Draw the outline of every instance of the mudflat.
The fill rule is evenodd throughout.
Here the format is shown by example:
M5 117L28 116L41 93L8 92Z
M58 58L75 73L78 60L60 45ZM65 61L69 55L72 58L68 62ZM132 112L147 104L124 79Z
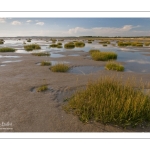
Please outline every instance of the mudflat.
M79 66L85 66L104 67L106 62L100 62L92 60L87 52L79 51L74 52L63 52L64 57L55 58L51 57L43 56L40 57L29 54L9 53L5 54L1 53L0 55L5 56L21 56L18 58L12 58L8 59L17 62L3 62L9 60L4 57L1 60L0 64L5 64L5 66L0 66L0 121L6 123L8 122L11 123L11 129L1 130L3 132L69 132L150 132L150 127L145 127L127 128L125 129L111 124L107 125L95 122L83 123L78 119L78 117L71 114L66 113L61 107L65 104L64 100L72 95L75 91L85 87L89 80L96 80L100 77L106 75L117 75L122 76L125 80L129 77L134 76L137 80L137 86L140 81L141 77L145 83L150 81L150 75L148 72L147 74L130 72L123 72L107 71L104 69L89 73L71 73L73 72L62 73L52 72L49 66L41 66L36 64L42 61L54 61L59 62L66 61L71 68L72 69ZM43 84L48 85L48 90L44 92L37 92L36 89ZM74 54L75 52L76 56L68 56Z

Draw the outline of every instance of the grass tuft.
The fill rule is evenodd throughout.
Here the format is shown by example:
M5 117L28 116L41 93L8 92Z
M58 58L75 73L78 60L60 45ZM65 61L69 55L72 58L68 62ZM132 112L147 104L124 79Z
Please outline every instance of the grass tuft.
M84 47L85 45L85 43L83 42L75 42L75 47Z
M98 61L105 61L110 60L117 59L117 54L113 52L93 52L91 55L92 59Z
M55 65L50 68L51 71L56 72L67 72L69 70L69 66L64 64L59 63Z
M142 125L144 122L149 123L150 121L150 97L142 92L142 89L136 90L134 89L132 84L128 81L124 84L122 84L122 80L120 79L115 80L117 79L114 77L110 77L106 76L101 78L95 82L89 82L86 88L86 89L78 91L71 97L68 99L68 103L64 106L64 110L68 112L72 112L73 114L77 115L82 122L97 121L95 122L109 123L119 125L124 127L128 126L132 126L133 127L138 125Z
M113 61L108 61L105 67L107 70L113 70L120 71L124 71L124 65L123 67L120 63Z
M41 62L41 66L50 66L51 64L51 62L43 61Z
M37 92L42 92L48 90L48 86L47 85L44 85L40 86L37 90Z
M72 42L68 42L70 43L67 43L63 46L67 49L71 49L75 48L75 44Z
M27 51L29 51L41 49L41 47L37 44L27 44L29 45L24 45L24 49Z
M0 52L15 52L15 49L7 47L2 47L1 49L0 47Z
M93 49L88 52L91 54L95 52L100 52L100 50Z

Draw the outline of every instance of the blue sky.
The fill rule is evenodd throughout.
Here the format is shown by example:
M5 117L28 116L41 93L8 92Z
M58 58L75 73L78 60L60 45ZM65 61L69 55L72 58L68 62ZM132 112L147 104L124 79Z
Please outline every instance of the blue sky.
M0 37L11 36L13 37L18 36L150 36L150 18L0 18Z

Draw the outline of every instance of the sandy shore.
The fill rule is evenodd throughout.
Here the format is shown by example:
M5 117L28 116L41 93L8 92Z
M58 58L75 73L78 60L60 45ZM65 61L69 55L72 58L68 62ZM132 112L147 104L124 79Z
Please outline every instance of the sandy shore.
M6 66L0 66L0 122L7 122L12 123L11 128L13 129L5 130L0 131L13 132L149 132L150 128L130 128L124 129L116 126L110 125L104 125L100 123L96 123L92 122L87 124L83 124L78 118L78 117L71 114L67 114L62 108L63 104L64 104L63 100L72 94L76 90L85 86L90 79L96 80L97 79L105 74L116 74L116 72L108 71L104 70L89 74L83 75L85 74L59 73L54 73L50 71L48 66L40 66L35 64L44 60L47 61L65 61L69 62L70 67L81 66L104 66L106 62L97 62L92 60L88 57L88 53L81 51L76 52L62 52L66 57L57 58L32 56L31 54L5 53L1 53L0 55L22 56L19 58L9 58L9 60L22 60L21 62L7 63ZM123 78L131 77L131 75L135 75L138 81L142 77L144 81L150 81L150 74L140 74L128 72L118 73L119 75L123 75ZM47 84L49 86L49 90L45 92L36 92L35 89L43 84ZM4 61L8 60L8 58L1 58L0 65ZM81 56L67 56L72 54L78 54Z

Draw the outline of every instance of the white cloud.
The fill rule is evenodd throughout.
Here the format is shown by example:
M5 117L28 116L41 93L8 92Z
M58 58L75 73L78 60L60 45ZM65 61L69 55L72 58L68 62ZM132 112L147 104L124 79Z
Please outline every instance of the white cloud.
M33 21L32 20L28 20L25 22L29 23Z
M0 23L5 23L6 22L5 18L0 18Z
M21 25L21 22L17 21L14 21L10 24L15 25Z
M128 25L124 25L124 26L119 28L113 27L97 27L89 29L89 28L76 27L68 30L66 33L68 33L70 35L78 35L76 36L82 35L86 36L86 35L105 36L115 36L124 35L128 35L129 32L131 36L131 29L139 27L139 26Z
M37 22L36 25L42 25L40 26L44 25L44 22Z

